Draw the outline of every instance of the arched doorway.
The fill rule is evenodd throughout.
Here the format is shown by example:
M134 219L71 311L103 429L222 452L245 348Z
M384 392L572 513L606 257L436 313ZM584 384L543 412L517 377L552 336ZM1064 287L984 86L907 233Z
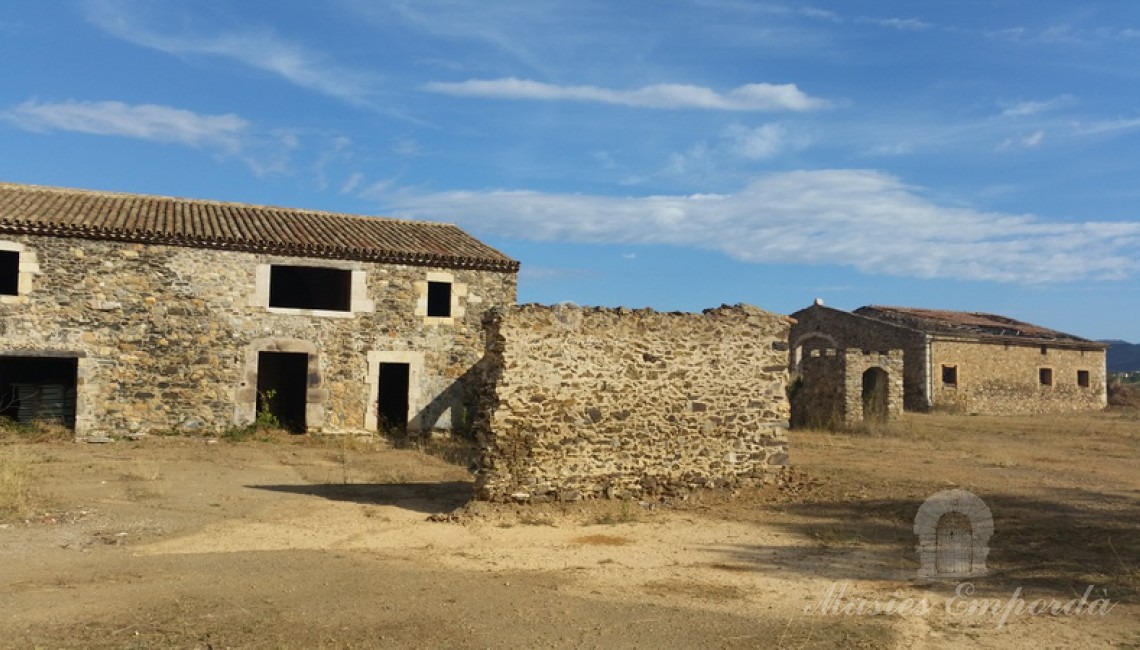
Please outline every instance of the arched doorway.
M888 416L888 396L889 378L888 374L883 368L874 367L864 372L862 378L862 393L863 421L885 421Z

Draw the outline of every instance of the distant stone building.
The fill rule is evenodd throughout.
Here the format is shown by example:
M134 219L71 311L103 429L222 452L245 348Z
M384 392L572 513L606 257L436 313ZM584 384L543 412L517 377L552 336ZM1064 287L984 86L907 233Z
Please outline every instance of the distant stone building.
M1107 345L993 314L875 306L867 306L848 313L818 303L791 315L796 321L791 330L791 366L795 372L814 350L849 349L871 352L897 349L903 351L904 408L915 411L940 410L969 413L999 414L1032 413L1100 409L1107 405L1105 358Z
M902 350L872 351L853 349L814 348L805 351L799 365L792 403L792 424L797 427L830 428L850 427L865 422L884 422L898 417L903 411L903 354Z
M478 387L474 368L484 352L483 315L491 307L514 304L518 263L451 225L225 203L6 184L0 184L0 415L26 420L46 417L64 422L80 435L179 430L217 430L253 422L260 412L272 414L294 431L339 432L393 427L426 430L464 426Z

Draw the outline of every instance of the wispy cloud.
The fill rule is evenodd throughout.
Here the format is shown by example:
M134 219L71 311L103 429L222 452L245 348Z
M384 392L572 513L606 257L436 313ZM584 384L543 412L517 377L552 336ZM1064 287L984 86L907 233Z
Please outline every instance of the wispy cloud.
M433 82L425 85L424 90L455 96L522 100L591 102L656 109L695 109L737 111L804 111L827 107L829 102L805 94L794 84L779 85L763 83L746 84L723 94L703 86L680 84L655 84L631 90L616 90L587 85L564 86L511 77L487 80L469 80L461 82Z
M269 29L249 29L209 34L182 33L162 30L143 23L140 17L130 11L131 4L118 0L89 0L86 5L90 22L112 35L140 46L179 56L212 56L230 59L247 66L274 74L297 86L333 97L358 107L374 107L375 80L371 75L332 64L325 56L282 38Z
M1029 283L1128 278L1140 271L1140 222L1055 223L1032 216L994 213L936 205L896 178L880 172L860 170L821 170L777 173L759 177L736 193L632 197L613 197L521 191L445 192L432 194L386 193L387 209L403 216L457 220L476 231L507 237L547 241L680 245L720 251L742 261L758 263L835 264L854 268L869 274Z
M174 107L150 104L132 105L117 101L68 101L51 103L29 100L8 110L0 111L0 119L29 132L46 133L64 132L127 138L163 144L175 144L209 152L222 158L235 157L245 163L255 175L263 176L288 172L291 153L301 146L297 134L289 129L257 133L248 121L235 114L205 115Z
M933 23L926 22L916 18L910 18L904 19L896 18L878 19L880 18L858 17L855 22L866 24L871 24L882 27L906 31L920 31L930 29L934 27Z
M71 101L56 103L46 103L30 100L2 113L3 118L25 130L39 132L64 131L101 135L126 137L163 143L175 143L198 148L215 148L227 153L237 153L249 126L246 120L234 114L202 115L186 110L153 104L131 105L116 101L89 102Z
M1120 118L1122 119L1096 121L1084 123L1079 123L1074 125L1075 132L1079 135L1100 135L1131 131L1140 128L1140 118Z
M1010 117L1020 117L1033 115L1053 110L1073 104L1075 100L1072 96L1066 94L1043 101L1023 101L1007 106L1000 115Z
M1045 137L1045 130L1038 130L1028 135L1008 138L1000 143L997 147L998 150L1005 150L1019 148L1029 149L1038 147L1043 141Z

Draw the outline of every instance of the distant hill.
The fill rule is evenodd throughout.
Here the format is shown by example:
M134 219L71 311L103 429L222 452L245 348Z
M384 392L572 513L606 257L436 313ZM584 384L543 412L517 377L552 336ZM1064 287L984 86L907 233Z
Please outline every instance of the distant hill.
M1118 340L1105 340L1100 342L1110 345L1107 354L1107 372L1114 373L1140 371L1140 345Z

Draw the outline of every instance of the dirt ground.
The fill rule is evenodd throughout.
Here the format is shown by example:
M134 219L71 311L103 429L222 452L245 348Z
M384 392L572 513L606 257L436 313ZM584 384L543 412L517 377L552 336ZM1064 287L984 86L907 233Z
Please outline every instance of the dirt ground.
M238 442L161 437L99 445L2 439L0 455L9 478L23 476L35 490L23 508L11 506L0 528L0 646L19 648L662 647L1140 647L1140 417L1132 412L1036 418L910 416L888 428L850 435L796 430L791 437L793 468L776 484L729 494L706 492L685 499L517 506L467 505L472 479L466 467L427 454L366 441L295 438ZM969 582L919 582L913 518L927 496L953 486L971 491L989 505L994 522L986 575ZM988 601L1010 607L1025 601L1005 617L977 610ZM1056 614L1025 611L1037 600L1061 603ZM890 608L894 613L856 612L857 605ZM1081 613L1075 606L1092 586Z

